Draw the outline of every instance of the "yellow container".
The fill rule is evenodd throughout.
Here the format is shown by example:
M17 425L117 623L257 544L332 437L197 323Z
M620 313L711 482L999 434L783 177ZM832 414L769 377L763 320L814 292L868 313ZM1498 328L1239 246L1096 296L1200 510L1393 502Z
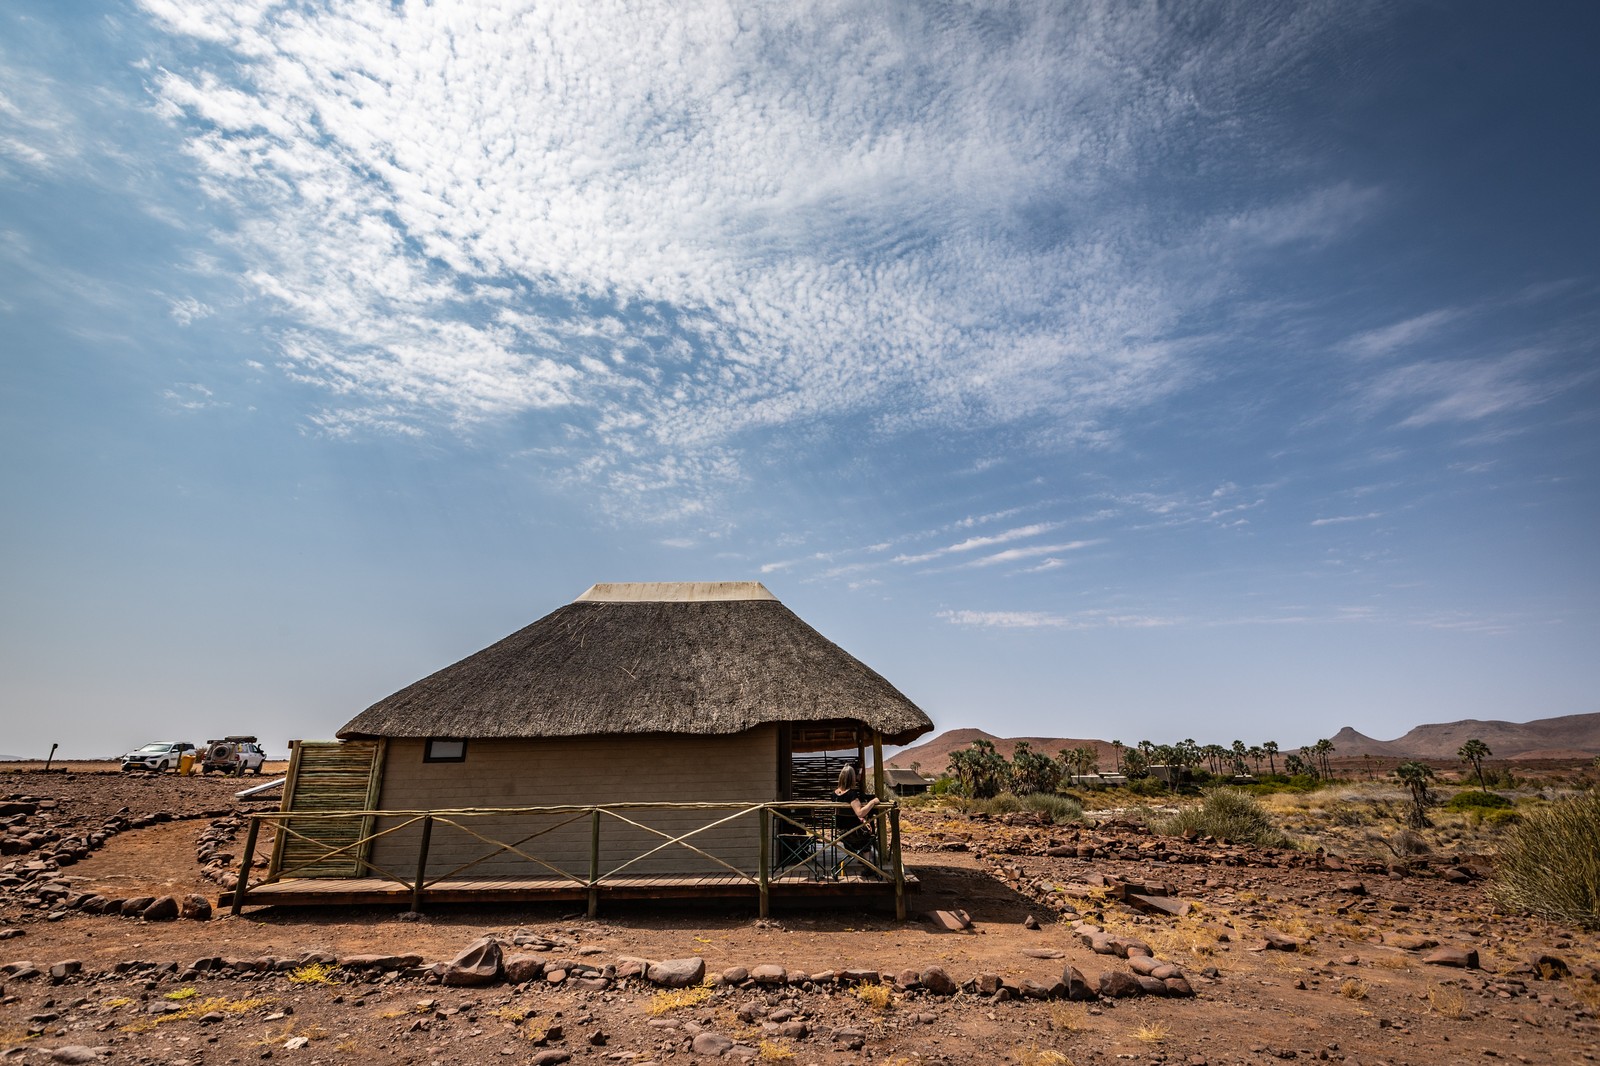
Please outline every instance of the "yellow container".
M195 754L191 751L185 751L180 757L177 771L180 776L188 776L193 774L195 759Z

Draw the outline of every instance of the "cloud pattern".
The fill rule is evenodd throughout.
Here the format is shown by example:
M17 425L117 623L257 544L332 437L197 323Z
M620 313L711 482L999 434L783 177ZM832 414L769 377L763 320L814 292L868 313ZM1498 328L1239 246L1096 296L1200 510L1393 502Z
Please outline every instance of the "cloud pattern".
M1048 417L1056 434L1090 439L1107 416L1169 394L1193 372L1186 322L1219 300L1232 262L1292 241L1324 241L1367 210L1370 193L1338 184L1171 215L1134 196L1156 157L1222 155L1238 146L1223 113L1297 61L1352 11L1226 14L1217 26L1113 3L1083 7L824 4L823 8L733 5L319 2L140 0L149 16L197 44L189 60L151 75L160 108L182 131L206 192L239 221L229 238L248 265L248 286L281 309L283 367L329 395L315 422L330 432L466 430L484 421L543 411L584 437L570 472L624 493L739 475L739 434L849 414L886 433L934 424L974 428Z

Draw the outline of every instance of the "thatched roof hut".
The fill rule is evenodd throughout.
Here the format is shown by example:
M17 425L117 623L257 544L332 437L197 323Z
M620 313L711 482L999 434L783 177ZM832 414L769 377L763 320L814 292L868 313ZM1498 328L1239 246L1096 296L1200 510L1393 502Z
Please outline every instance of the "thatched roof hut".
M831 787L844 765L863 765L869 744L880 767L882 743L908 743L933 727L926 715L882 677L800 620L757 582L595 585L571 604L372 705L339 730L340 744L296 745L283 810L315 815L275 846L272 872L310 863L319 876L356 876L364 872L426 869L428 878L550 878L594 892L606 878L686 877L693 892L730 873L745 887L772 871L771 855L799 853L792 838L810 840L807 818L832 825Z
M711 736L741 733L765 724L855 722L893 744L907 744L933 727L927 716L888 681L801 620L758 582L596 584L576 600L488 647L373 704L338 731L341 739L448 737L472 739L518 739L665 733Z

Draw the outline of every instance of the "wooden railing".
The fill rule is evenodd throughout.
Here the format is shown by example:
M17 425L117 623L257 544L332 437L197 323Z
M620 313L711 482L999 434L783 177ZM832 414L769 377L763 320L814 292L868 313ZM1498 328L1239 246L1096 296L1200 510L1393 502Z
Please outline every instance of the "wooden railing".
M428 886L463 875L493 859L510 855L569 883L587 888L589 915L597 914L600 891L642 862L680 848L756 887L761 917L768 916L771 880L801 871L811 880L841 876L846 866L859 866L894 886L897 919L906 919L905 875L902 861L898 804L891 802L879 808L875 818L879 855L867 846L873 837L858 828L841 834L834 831L835 815L850 810L849 805L827 802L772 801L748 803L625 803L531 807L418 810L296 811L262 812L251 814L231 911L238 915L250 895L249 873L263 823L273 824L279 842L266 877L254 887L301 873L323 877L330 860L353 861L369 874L410 888L412 910L421 910ZM565 827L588 820L590 832L586 871L567 869L549 853L539 854L536 842ZM695 838L727 826L749 826L758 849L754 871L707 850ZM442 873L427 873L437 828L457 831L487 846L489 850ZM370 857L373 843L418 826L416 861L411 875L375 864ZM626 827L633 836L644 835L650 844L603 869L604 826ZM554 821L513 840L500 840L473 827L487 819L501 821L523 816ZM710 820L675 834L641 821L650 811L704 812ZM300 842L295 852L309 857L280 868L277 861L286 839ZM360 827L354 838L348 830L330 835L326 829L352 821ZM735 838L740 848L748 851L750 838L741 833ZM837 820L853 825L853 815ZM783 842L777 857L773 845Z

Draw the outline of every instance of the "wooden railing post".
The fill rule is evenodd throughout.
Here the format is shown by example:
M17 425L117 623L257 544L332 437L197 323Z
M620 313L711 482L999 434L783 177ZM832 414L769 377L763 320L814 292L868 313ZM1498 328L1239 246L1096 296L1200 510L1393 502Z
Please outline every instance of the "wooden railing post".
M591 855L589 882L588 907L587 912L589 918L597 917L599 892L598 885L600 857L600 823L601 813L599 809L595 809L592 814Z
M245 901L250 873L259 832L261 819L260 815L252 814L250 819L237 882L234 890L231 913L236 916L240 914Z
M416 874L412 889L411 912L420 912L426 876L426 871L434 816L430 813L423 816Z
M769 808L763 804L759 811L759 858L758 873L759 895L759 917L767 918L769 914L769 898L771 857L770 853L771 841L771 813Z
M899 808L897 803L889 810L891 863L895 889L896 920L903 922L907 917L905 885L905 877L902 859Z

